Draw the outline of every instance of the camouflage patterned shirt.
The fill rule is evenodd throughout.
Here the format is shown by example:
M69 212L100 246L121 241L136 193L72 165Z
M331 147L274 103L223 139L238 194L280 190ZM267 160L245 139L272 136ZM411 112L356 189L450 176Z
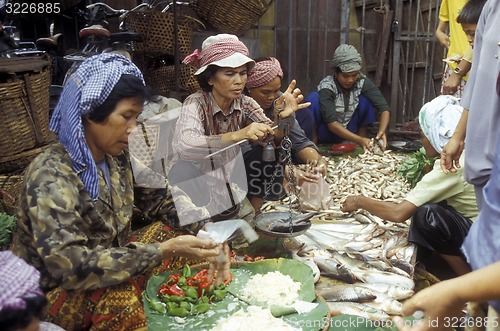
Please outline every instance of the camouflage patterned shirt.
M49 147L34 160L27 170L20 198L20 206L18 216L18 229L14 239L12 250L19 256L26 260L41 272L41 286L45 291L59 286L65 289L76 289L81 290L101 288L118 284L160 264L162 257L158 244L129 243L134 198L132 173L128 157L125 153L116 157L105 156L110 172L110 191L99 168L99 185L100 193L97 201L92 200L79 177L72 169L72 162L69 155L61 144L56 143Z

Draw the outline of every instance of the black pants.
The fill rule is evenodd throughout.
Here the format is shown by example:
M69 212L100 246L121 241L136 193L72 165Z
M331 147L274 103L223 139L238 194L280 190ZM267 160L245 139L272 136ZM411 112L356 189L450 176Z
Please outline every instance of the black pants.
M418 259L426 258L433 252L448 255L459 256L464 257L460 249L464 240L467 235L472 224L472 221L458 212L452 207L446 204L446 202L442 202L437 204L434 203L426 204L418 208L414 213L410 227L408 241L419 245Z

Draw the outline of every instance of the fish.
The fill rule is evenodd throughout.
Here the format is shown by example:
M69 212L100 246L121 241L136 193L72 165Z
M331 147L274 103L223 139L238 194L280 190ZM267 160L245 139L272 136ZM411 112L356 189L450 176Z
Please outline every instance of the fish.
M369 283L356 283L357 286L364 287L380 293L384 293L389 297L396 300L403 300L413 296L414 292L412 289L405 288L400 286L379 283L375 284Z
M332 316L343 315L354 315L363 317L371 320L384 321L389 321L391 318L387 313L380 309L366 305L361 303L351 302L332 302L326 301L327 304Z
M326 277L337 279L349 284L356 282L358 280L350 270L343 265L337 263L332 259L316 257L315 256L314 261L318 266L320 270L322 275Z
M360 265L357 269L351 271L356 277L366 283L380 283L401 286L401 287L413 290L415 286L415 284L413 280L409 278L396 274L388 272L381 271L374 269L370 269Z
M325 301L336 302L366 302L375 300L378 297L369 289L348 284L340 284L336 285L317 289L318 293L322 296Z

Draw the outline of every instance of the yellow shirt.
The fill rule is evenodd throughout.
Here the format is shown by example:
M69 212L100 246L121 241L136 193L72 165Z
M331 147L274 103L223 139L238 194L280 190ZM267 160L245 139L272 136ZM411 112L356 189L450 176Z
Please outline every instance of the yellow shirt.
M454 55L458 55L460 59L466 52L469 46L468 40L466 35L462 28L461 24L457 23L456 20L462 8L468 0L442 0L442 1L439 13L439 19L444 22L448 22L450 41L450 46L448 50L447 56L448 58ZM450 64L451 69L455 69L458 64L454 62Z

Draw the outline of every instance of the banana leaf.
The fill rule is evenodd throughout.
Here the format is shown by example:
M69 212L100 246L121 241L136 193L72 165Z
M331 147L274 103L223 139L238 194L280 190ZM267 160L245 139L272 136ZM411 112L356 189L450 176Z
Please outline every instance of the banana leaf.
M293 313L284 316L283 320L294 327L298 327L305 331L315 331L322 330L325 326L325 322L328 311L327 305L322 301L316 300L312 271L308 266L297 260L279 258L247 263L232 265L231 270L233 281L227 286L228 294L222 301L212 303L211 309L206 313L195 316L188 316L182 320L166 315L161 314L151 309L148 300L143 300L148 324L148 330L190 330L194 331L209 330L215 326L221 318L227 318L240 309L245 309L250 304L240 299L242 289L250 278L256 274L264 274L268 272L277 271L290 276L293 280L302 283L299 295L300 300L311 302L318 302L318 306L309 312L301 314ZM168 277L168 275L180 271L170 271L152 277L147 283L146 294L151 298L155 298L159 287ZM193 272L198 271L193 268Z

